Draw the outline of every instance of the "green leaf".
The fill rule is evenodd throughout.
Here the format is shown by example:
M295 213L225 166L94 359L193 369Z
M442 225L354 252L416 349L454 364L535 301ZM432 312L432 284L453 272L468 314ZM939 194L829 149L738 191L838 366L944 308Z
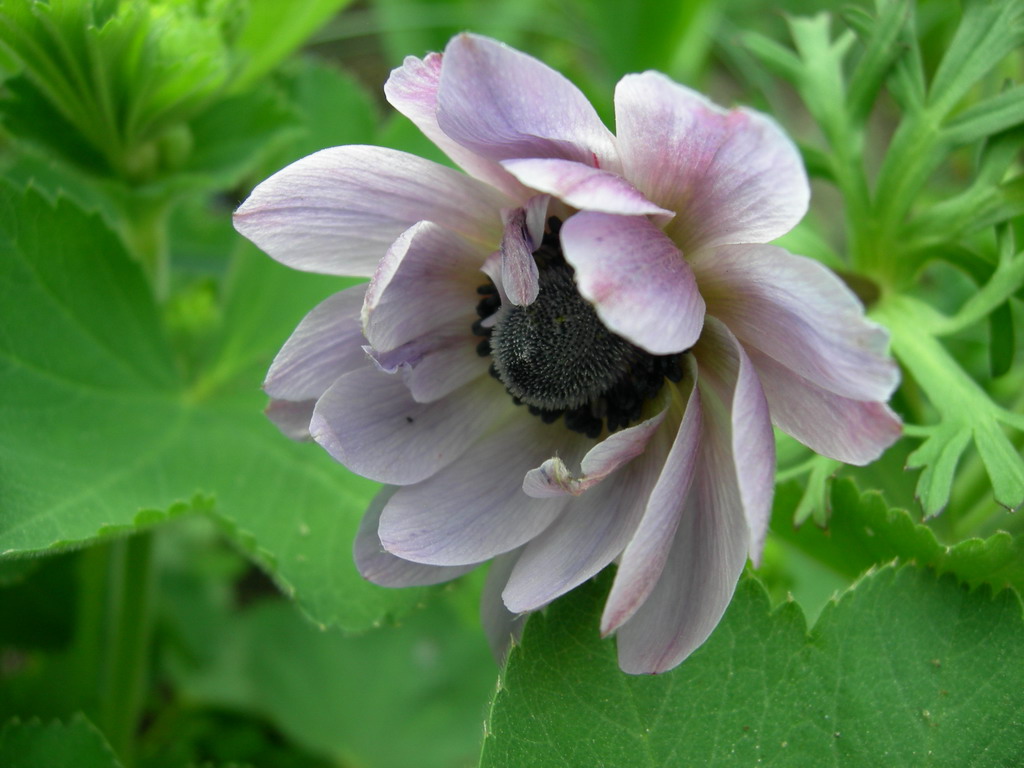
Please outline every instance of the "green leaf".
M421 592L378 589L361 579L353 565L349 549L360 517L377 486L347 472L315 445L290 443L264 417L260 381L278 346L317 300L348 283L292 272L248 247L239 254L224 311L225 325L212 362L194 381L179 376L143 277L102 222L62 200L55 207L31 190L23 196L0 188L0 304L5 315L0 343L0 463L5 468L0 480L0 553L33 552L84 542L212 504L240 539L319 622L365 629L387 612L413 604Z
M931 529L919 523L906 510L890 508L880 494L874 491L860 492L851 480L844 478L833 482L829 503L832 513L826 530L812 525L795 526L791 522L791 508L800 500L801 490L796 483L785 483L777 489L772 526L773 537L824 564L831 570L851 580L872 567L898 560L932 568L941 574L952 574L971 587L986 585L999 589L1008 585L1024 593L1024 543L1005 532L999 532L985 539L969 539L951 546L940 545Z
M66 726L58 721L43 725L37 721L22 723L17 720L9 721L0 732L0 764L8 768L120 768L120 763L100 732L82 715L75 715Z
M1024 503L1024 461L1003 431L1003 424L1012 426L1018 423L1010 412L996 404L940 342L934 335L950 330L949 319L938 315L932 308L911 297L893 297L876 305L874 315L892 331L892 351L908 369L939 414L939 423L922 429L948 436L967 430L971 432L990 478L995 500L1006 508L1014 509ZM945 506L948 496L937 492L943 487L929 480L926 513L935 514ZM998 270L1000 274L1019 275L1024 269L1024 257L1002 261ZM997 297L997 306L1006 300L1004 280L998 280L986 285L980 293ZM948 463L950 454L941 452L936 444L915 458L932 462L943 458ZM973 317L973 310L966 306L968 317Z
M860 18L863 24L851 24L865 43L865 48L849 79L847 102L851 120L860 126L866 120L882 85L903 50L898 41L906 33L908 21L913 17L910 0L889 0L881 3L881 9L877 19L870 17L857 7L847 12L847 19Z
M243 64L233 83L233 90L237 92L245 90L279 64L308 40L311 35L333 16L349 4L350 0L293 0L283 3L278 0L250 0L248 14L244 25L235 42L236 51L243 57Z
M945 125L944 134L946 141L953 145L965 144L1024 124L1024 85L1018 85L972 106Z
M941 117L949 113L971 87L981 80L1000 60L1024 42L1024 7L1016 0L964 0L962 18L953 39L950 43L929 88L928 108Z
M706 644L674 671L655 677L631 677L617 670L613 640L599 640L597 626L609 578L593 583L529 619L521 646L513 650L488 717L482 768L703 765L716 766L931 766L1010 766L1024 760L1024 653L1020 600L1011 592L970 591L948 578L938 580L920 569L888 567L865 577L838 601L827 607L809 635L799 609L790 602L771 613L765 590L750 577L742 580L724 619Z
M470 764L479 749L481 715L498 671L478 627L463 623L446 600L434 601L428 609L408 615L398 627L383 628L358 637L343 637L339 633L318 631L290 605L280 600L264 600L232 618L213 650L217 656L208 664L186 672L179 681L183 695L195 705L249 712L267 717L292 741L313 753L333 757L333 764L368 766L375 768L446 768Z

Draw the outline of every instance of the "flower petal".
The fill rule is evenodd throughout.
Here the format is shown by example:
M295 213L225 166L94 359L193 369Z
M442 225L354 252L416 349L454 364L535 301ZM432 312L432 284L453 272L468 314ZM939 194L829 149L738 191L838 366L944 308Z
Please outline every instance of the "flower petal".
M798 150L773 120L762 114L747 109L723 110L698 93L655 72L624 76L615 91L616 126L624 173L646 197L678 214L665 229L687 254L699 248L725 243L767 242L789 231L805 214L809 199L809 186Z
M564 202L578 209L625 215L660 215L659 222L666 221L675 214L650 201L631 184L620 175L595 168L591 165L562 159L541 158L537 159L513 159L502 161L501 165L528 187L556 196Z
M461 34L452 39L446 48L442 62L437 114L437 123L447 135L463 146L488 159L497 160L519 157L558 157L616 170L618 164L614 139L584 95L566 78L538 60L488 38L470 34Z
M423 221L412 226L397 238L380 262L367 289L362 312L363 329L370 344L380 352L390 351L452 321L471 313L479 298L475 289L486 280L479 272L488 252L462 237L431 222ZM465 327L468 332L475 317L470 317Z
M767 402L755 369L743 347L729 329L716 318L708 316L704 333L694 351L699 371L698 385L705 425L705 440L710 432L729 436L731 443L728 447L729 462L722 458L717 469L721 472L731 471L739 492L739 500L750 531L750 558L758 566L771 514L776 464L775 443Z
M370 365L340 377L317 403L310 428L313 437L337 460L351 470L373 480L398 485L417 483L433 475L459 458L480 436L488 431L514 407L508 398L499 396L498 384L489 378L473 382L439 401L427 404L415 402L400 376L382 372Z
M403 152L372 146L346 146L323 150L293 163L259 185L233 215L236 229L275 259L298 269L336 275L371 276L385 251L398 236L416 222L428 219L478 242L496 244L501 238L500 210L509 201L497 191L454 170Z
M502 599L501 594L521 551L520 549L496 557L490 566L481 599L480 609L481 621L495 659L499 665L503 665L507 657L511 645L520 639L528 616L524 614L513 614L506 607Z
M522 207L509 211L501 244L501 282L508 299L513 305L520 306L532 304L536 299L539 292L539 271L532 254L536 247L527 228L527 212Z
M580 477L574 477L560 456L547 459L542 465L527 472L523 484L523 491L533 498L548 498L570 494L577 497L644 452L650 439L665 418L666 409L654 416L637 425L620 430L610 435L588 451L582 460Z
M601 634L606 635L616 630L631 617L649 596L664 569L694 476L703 422L699 395L694 383L697 371L692 356L688 356L688 374L686 379L691 385L680 424L656 485L650 495L640 524L622 554L611 591L606 601L601 623Z
M774 442L756 377L737 340L715 319L710 317L695 353L699 368L697 387L700 396L703 427L693 485L687 497L663 571L648 598L617 631L620 668L632 674L659 673L673 668L705 641L720 620L730 600L750 550L759 550L758 537L763 539L766 511L770 510L774 460Z
M274 399L299 401L319 398L334 381L343 374L366 364L366 354L362 348L364 340L359 320L366 285L357 285L328 297L304 317L275 357L262 387Z
M836 275L816 261L791 254L779 247L764 245L738 245L703 252L692 262L709 312L724 322L746 346L758 349L817 386L847 398L869 401L886 401L899 382L899 371L894 361L886 355L888 331L865 318L862 303Z
M513 200L524 200L531 194L498 164L479 155L454 141L442 131L437 122L437 95L440 83L442 55L438 53L430 53L421 60L412 56L406 57L402 66L393 70L384 87L386 97L390 104L409 119L436 145L459 166L475 177L503 191Z
M518 414L502 428L490 434L463 454L459 460L426 481L400 489L385 508L381 519L380 536L385 549L403 558L434 565L459 565L481 561L516 548L533 538L553 522L566 503L564 498L537 500L526 496L521 489L523 474L542 457L553 451L559 433L533 417Z
M569 218L561 228L560 235L565 259L576 269L576 280L581 295L594 304L598 315L607 327L652 354L661 355L684 351L696 342L702 327L705 307L692 271L675 246L657 227L645 218L620 216L593 212L581 212Z
M265 410L265 414L286 437L298 441L307 441L312 439L309 431L309 427L316 402L315 399L300 401L293 401L272 399Z
M381 370L387 373L400 373L413 399L419 403L427 403L439 400L487 372L488 365L475 350L480 340L468 331L474 317L463 317L443 328L386 353L380 353L368 347L369 354Z
M514 613L535 610L574 588L600 571L622 552L640 520L649 495L668 452L667 441L654 439L646 446L646 451L603 483L600 492L594 491L572 500L554 523L526 545L511 575L502 596L506 606Z
M380 542L378 531L380 516L385 505L398 488L386 485L374 498L362 519L353 547L355 563L361 575L373 583L387 587L401 587L433 585L449 581L474 569L476 565L471 564L460 566L433 566L416 563L398 558L384 550Z
M748 353L756 369L764 390L773 422L780 428L816 452L850 464L865 465L877 459L883 451L900 437L902 430L901 419L882 402L854 400L830 392L812 383L756 349L748 348Z

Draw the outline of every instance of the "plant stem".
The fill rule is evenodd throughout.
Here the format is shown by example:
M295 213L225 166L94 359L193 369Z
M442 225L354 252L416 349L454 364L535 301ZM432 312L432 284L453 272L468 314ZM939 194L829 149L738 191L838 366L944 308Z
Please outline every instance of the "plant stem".
M134 740L145 690L152 616L153 569L151 559L152 533L142 532L131 537L96 546L83 555L77 650L82 693L93 702L96 721L125 767L130 768L133 762Z

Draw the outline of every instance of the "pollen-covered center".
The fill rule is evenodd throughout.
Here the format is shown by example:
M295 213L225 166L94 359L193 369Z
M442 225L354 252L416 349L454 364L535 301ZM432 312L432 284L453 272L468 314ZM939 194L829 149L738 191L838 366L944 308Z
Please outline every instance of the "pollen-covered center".
M527 404L531 413L550 423L564 415L567 427L596 439L606 426L612 432L640 419L644 402L656 396L667 378L678 382L682 376L681 354L653 356L604 327L592 305L579 295L572 268L563 257L558 237L561 221L552 217L541 247L533 254L539 270L539 294L533 303L526 306L505 306L491 328L483 328L482 321L497 312L501 302L493 285L487 284L477 290L484 295L477 308L481 320L474 324L474 332L485 337L478 347L480 354L493 356L491 371L504 385L517 404Z

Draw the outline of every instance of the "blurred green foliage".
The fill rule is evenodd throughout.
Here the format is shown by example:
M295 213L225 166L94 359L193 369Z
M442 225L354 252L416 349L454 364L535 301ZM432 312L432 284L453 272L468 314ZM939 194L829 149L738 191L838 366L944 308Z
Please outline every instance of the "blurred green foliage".
M1014 0L0 0L0 765L173 766L472 766L486 732L484 765L628 765L637 745L660 739L670 747L688 728L691 761L736 764L706 756L709 742L732 743L743 753L799 716L800 696L757 725L752 711L773 712L774 701L748 695L808 680L783 668L798 657L805 670L850 689L832 704L876 707L881 719L915 724L899 748L936 744L934 764L1008 765L1022 758L1018 680L991 671L1017 669L1021 588L1021 520L1004 512L1024 500L1024 6ZM408 121L387 108L380 85L404 57L438 49L464 28L501 39L554 65L578 84L612 125L615 80L625 73L653 68L729 102L768 109L798 141L816 186L808 219L781 242L838 270L891 332L905 381L892 403L907 421L907 435L875 465L849 469L779 436L780 480L761 579L775 603L792 596L808 616L822 618L808 641L795 604L769 616L765 594L751 579L706 650L656 682L623 678L613 664L613 640L598 641L593 613L601 586L569 596L531 623L489 710L496 676L475 617L481 573L442 589L389 591L364 583L350 560L351 539L374 485L349 473L311 444L292 445L261 414L260 382L273 356L302 315L346 282L284 269L238 240L229 211L270 172L321 147L349 143L379 144L448 162ZM948 668L962 691L974 685L999 692L969 706L901 701L889 684L915 685L905 648L927 648L933 617L958 615L970 637L993 632ZM575 738L619 718L625 699L669 706L680 726L669 734L612 727L585 748ZM809 764L808 755L843 753L846 765L879 764L823 729L807 752L772 746L780 764ZM702 716L691 691L720 689L719 681L740 670L721 723ZM886 696L872 699L871 662L879 652L903 675L877 682ZM973 750L991 716L1003 726L996 751ZM862 634L856 655L839 659L841 633ZM899 742L899 733L869 717L872 732ZM749 659L764 658L773 664L770 680Z

